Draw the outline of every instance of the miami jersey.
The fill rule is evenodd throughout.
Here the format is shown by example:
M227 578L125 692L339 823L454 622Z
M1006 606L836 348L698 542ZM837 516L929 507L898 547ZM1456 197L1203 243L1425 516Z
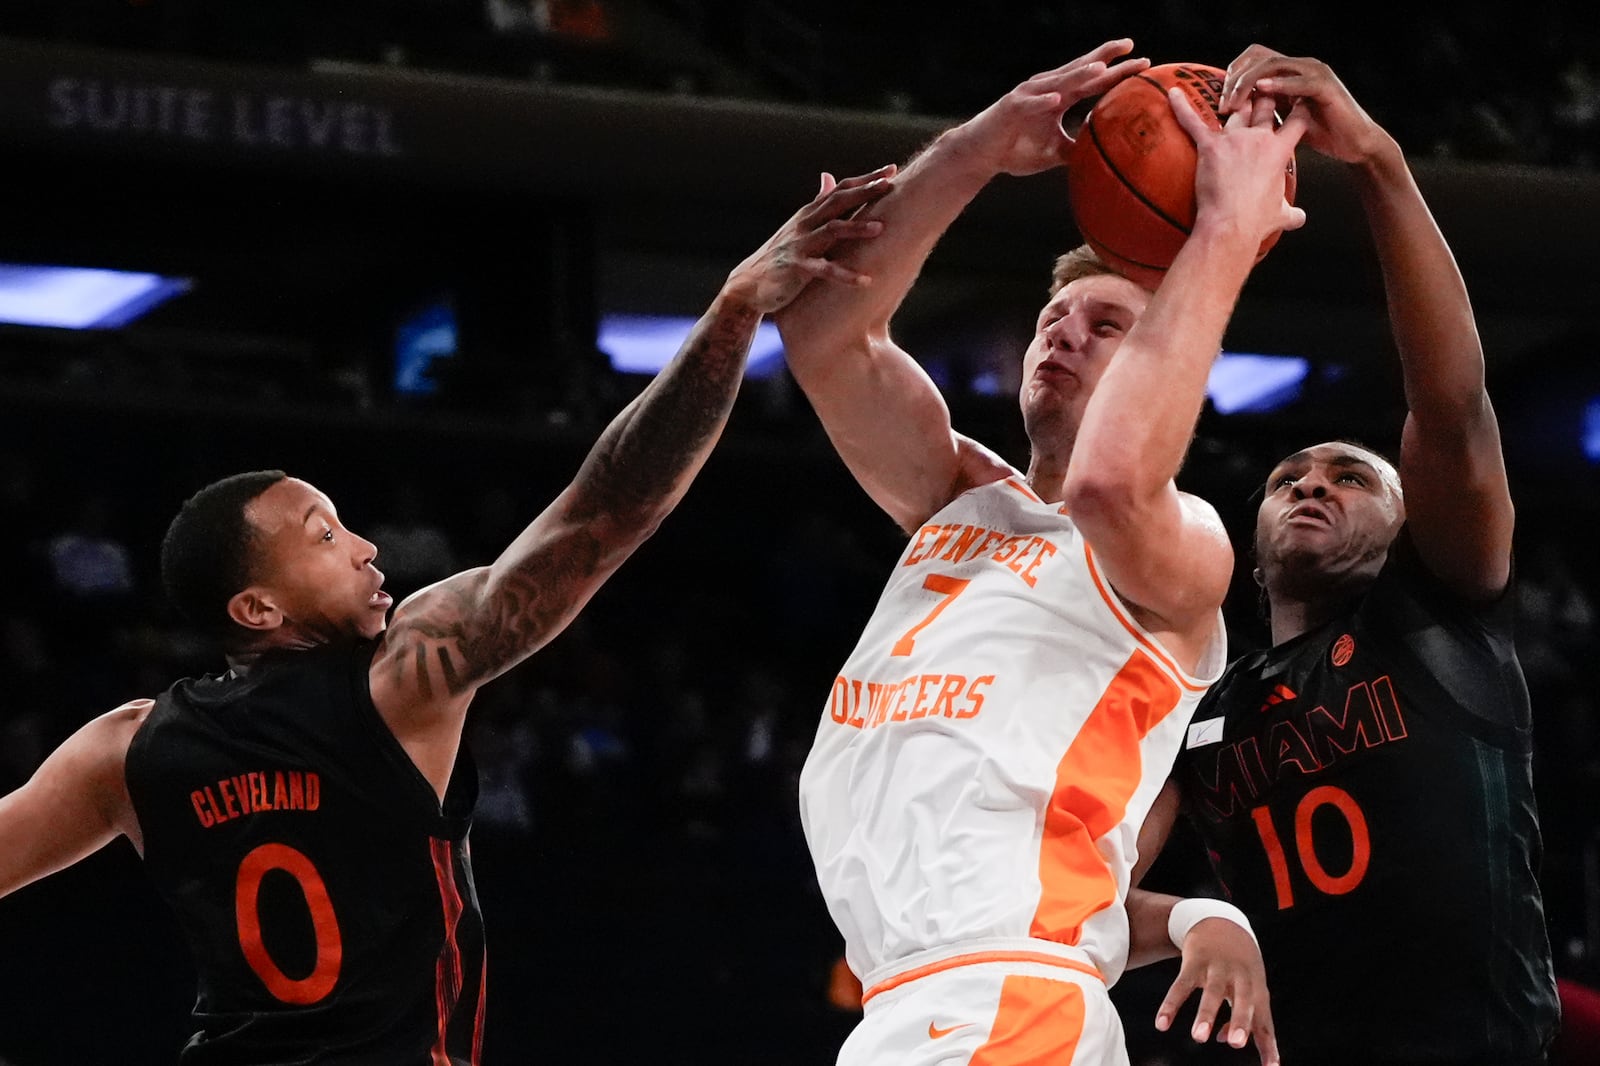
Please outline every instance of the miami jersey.
M912 535L857 646L836 678L800 781L801 818L820 884L854 972L863 979L919 952L976 942L1051 941L1082 951L1109 983L1121 974L1129 949L1125 901L1139 827L1167 775L1201 693L1220 674L1226 654L1221 617L1194 676L1184 671L1117 600L1086 541L1062 507L1039 500L1019 475L966 492Z

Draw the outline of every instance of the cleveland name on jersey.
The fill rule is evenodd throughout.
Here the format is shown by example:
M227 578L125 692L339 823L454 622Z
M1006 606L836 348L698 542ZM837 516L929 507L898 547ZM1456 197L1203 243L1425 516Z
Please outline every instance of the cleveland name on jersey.
M235 1066L319 1062L356 1066L467 1066L480 1061L485 947L465 841L478 786L470 757L459 757L443 804L376 712L367 683L374 643L266 655L249 673L182 680L161 696L130 745L125 775L144 840L144 866L177 915L196 962L199 988L194 1017L199 1030L182 1053L183 1066Z

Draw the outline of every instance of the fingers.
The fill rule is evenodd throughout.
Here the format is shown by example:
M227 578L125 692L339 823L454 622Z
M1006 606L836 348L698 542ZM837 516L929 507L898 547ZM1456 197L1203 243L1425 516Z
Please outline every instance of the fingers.
M1186 969L1181 970L1158 1009L1155 1022L1156 1029L1163 1032L1167 1030L1178 1010L1197 986L1190 972Z
M1233 112L1248 98L1256 83L1272 65L1287 58L1281 53L1260 44L1252 44L1228 65L1226 70L1220 108L1227 113Z
M864 174L853 176L836 183L839 188L853 188L868 184L879 179L891 177L897 172L897 164L890 163Z
M1203 1043L1210 1037L1217 1013L1225 999L1221 989L1208 980L1202 988L1202 992L1191 1033L1192 1040Z
M1276 1042L1275 1031L1270 1014L1270 1010L1264 1008L1256 1016L1253 1035L1262 1066L1280 1066L1280 1056Z
M813 200L801 213L808 221L835 219L855 211L864 205L882 198L892 189L892 178L896 168L891 164L869 174L852 177L832 184L832 175L823 174L822 188Z
M795 265L803 272L812 277L857 287L864 287L871 284L871 276L844 266L834 261L823 258L811 258L796 261Z
M1190 98L1180 89L1174 87L1167 90L1168 99L1179 125L1198 143L1201 137L1214 131L1205 121Z

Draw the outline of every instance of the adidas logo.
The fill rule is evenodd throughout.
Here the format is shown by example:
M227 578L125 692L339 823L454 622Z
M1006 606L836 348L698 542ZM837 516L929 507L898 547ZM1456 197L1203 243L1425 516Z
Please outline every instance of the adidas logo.
M1283 702L1291 701L1297 698L1297 694L1285 685L1280 683L1268 695L1260 708L1260 712L1265 712L1270 708Z

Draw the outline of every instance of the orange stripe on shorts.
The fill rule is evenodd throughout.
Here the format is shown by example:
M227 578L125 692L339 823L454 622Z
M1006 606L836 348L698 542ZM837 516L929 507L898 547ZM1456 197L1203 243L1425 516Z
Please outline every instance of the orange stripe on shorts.
M1144 776L1140 742L1180 701L1181 691L1173 678L1142 650L1136 649L1108 686L1057 766L1055 783L1045 818L1039 861L1041 896L1029 936L1073 945L1079 942L1084 921L1116 902L1116 881L1095 843L1125 818L1127 804Z
M1004 979L998 1009L987 1041L976 1050L968 1062L968 1066L1065 1066L1071 1062L1083 1034L1086 1010L1083 988L1075 982L1012 974Z

